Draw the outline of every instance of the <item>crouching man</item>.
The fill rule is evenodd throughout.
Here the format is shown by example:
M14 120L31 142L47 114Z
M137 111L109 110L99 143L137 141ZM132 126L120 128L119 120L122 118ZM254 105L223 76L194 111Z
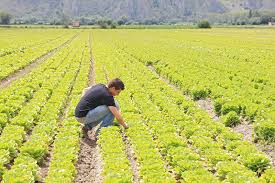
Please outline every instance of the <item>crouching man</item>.
M101 123L95 134L98 136L99 132L102 127L106 127L112 124L115 117L121 125L127 130L128 126L123 119L121 115L118 102L114 100L114 96L117 96L124 88L124 83L120 79L116 78L107 83L109 85L99 84L95 85L91 87L84 89L84 93L82 97L75 110L75 116L78 121L84 125L82 129L85 137L89 137L88 136L87 132L96 126Z

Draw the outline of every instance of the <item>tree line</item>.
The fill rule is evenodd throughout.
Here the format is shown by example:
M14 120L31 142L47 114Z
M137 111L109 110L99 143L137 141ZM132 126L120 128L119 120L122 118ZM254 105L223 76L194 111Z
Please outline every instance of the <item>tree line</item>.
M154 18L142 20L134 20L125 16L123 16L117 19L113 19L99 16L93 17L72 17L63 13L58 16L45 19L35 17L21 18L13 16L9 13L5 12L0 12L0 24L8 25L9 24L43 24L58 25L62 25L66 27L70 25L72 21L76 20L80 22L81 25L97 25L103 28L115 28L121 25L151 25L174 24L188 22L194 22L199 24L201 20L206 18L196 16L198 14L190 15L189 19L184 19L167 20ZM262 11L249 9L251 10L235 13L215 14L211 14L207 16L207 20L212 24L218 24L241 25L261 25L268 24L268 22L275 22L275 12Z
M0 24L6 25L10 24L10 22L12 18L11 14L4 12L0 12Z

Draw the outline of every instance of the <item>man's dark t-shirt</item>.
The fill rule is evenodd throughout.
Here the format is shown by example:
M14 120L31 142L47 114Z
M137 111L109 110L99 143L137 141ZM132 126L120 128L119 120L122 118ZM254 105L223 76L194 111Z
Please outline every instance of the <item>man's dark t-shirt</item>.
M93 87L86 91L85 95L82 97L75 110L75 117L80 117L78 118L85 117L89 111L101 105L111 106L115 106L115 104L114 97L109 93L108 89L105 85L101 84L96 84L98 85L94 85Z

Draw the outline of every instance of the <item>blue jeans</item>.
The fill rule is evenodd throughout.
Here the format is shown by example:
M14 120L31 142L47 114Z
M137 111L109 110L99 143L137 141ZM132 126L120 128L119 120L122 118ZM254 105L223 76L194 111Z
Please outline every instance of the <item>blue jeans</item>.
M96 136L98 136L99 133L101 128L103 127L107 127L113 124L114 119L114 115L112 113L106 105L102 105L97 107L96 108L89 111L85 118L84 125L85 123L85 128L89 129L90 130L96 126L102 121L102 122L96 132ZM116 108L119 110L119 105L117 101L115 101Z

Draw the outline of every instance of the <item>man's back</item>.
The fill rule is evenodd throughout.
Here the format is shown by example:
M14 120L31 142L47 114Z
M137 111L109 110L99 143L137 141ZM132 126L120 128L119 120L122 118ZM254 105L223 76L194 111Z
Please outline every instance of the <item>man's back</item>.
M86 91L84 95L81 99L76 108L75 112L75 116L81 118L81 117L85 117L89 111L101 105L111 106L115 106L114 98L113 97L109 92L107 87L103 84L99 84L95 85Z

